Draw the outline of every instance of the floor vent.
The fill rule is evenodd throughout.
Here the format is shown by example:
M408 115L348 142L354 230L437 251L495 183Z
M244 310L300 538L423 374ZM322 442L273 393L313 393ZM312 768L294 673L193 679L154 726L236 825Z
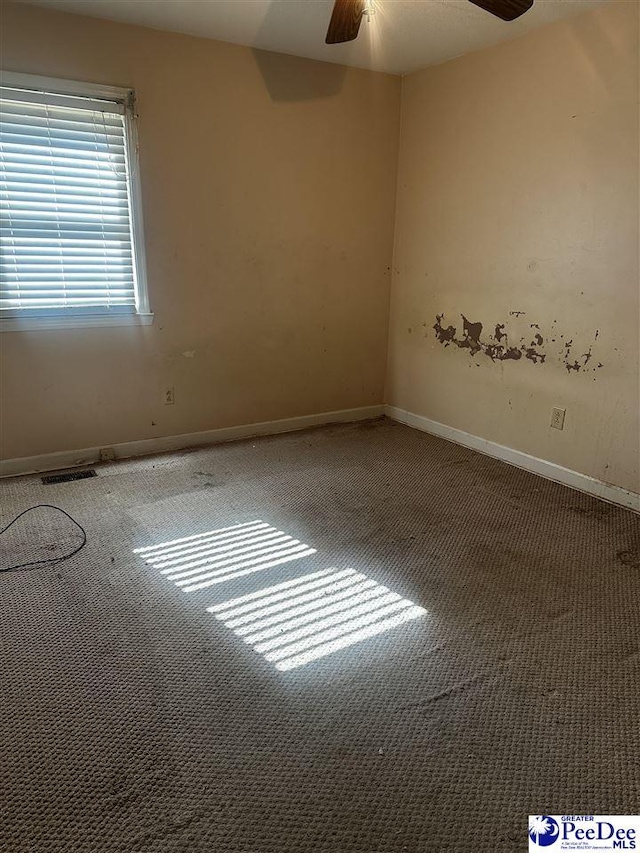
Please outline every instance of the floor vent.
M43 484L54 484L96 477L97 475L95 469L88 469L86 470L76 471L44 476L41 479Z

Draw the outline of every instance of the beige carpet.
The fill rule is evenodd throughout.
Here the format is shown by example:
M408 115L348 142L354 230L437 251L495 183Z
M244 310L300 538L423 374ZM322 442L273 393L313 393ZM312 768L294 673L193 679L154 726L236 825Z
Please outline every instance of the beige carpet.
M88 545L76 557L55 567L0 574L1 629L0 850L7 853L174 853L423 853L527 850L527 815L538 813L637 813L640 796L640 520L637 516L454 445L386 421L329 428L98 467L95 479L43 487L36 476L1 482L1 526L32 503L55 503L70 512L87 529ZM44 511L26 516L0 539L1 565L57 554L78 542L67 520Z

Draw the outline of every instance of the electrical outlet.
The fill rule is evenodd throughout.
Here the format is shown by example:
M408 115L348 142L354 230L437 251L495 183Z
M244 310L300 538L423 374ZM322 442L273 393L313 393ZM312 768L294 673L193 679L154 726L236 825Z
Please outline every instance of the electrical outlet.
M106 447L100 449L99 454L100 461L113 461L115 458L115 452L113 447Z
M550 426L555 429L563 430L566 410L564 408L554 407L552 408Z
M164 389L164 405L173 405L175 402L175 390L173 386L171 386Z

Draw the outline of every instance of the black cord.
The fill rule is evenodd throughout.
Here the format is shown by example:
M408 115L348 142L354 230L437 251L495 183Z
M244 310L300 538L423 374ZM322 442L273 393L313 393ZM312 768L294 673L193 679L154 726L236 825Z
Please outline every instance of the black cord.
M0 536L6 532L15 522L25 514L40 508L50 508L60 512L68 518L82 533L83 540L79 546L69 553L62 556L28 562L7 567L0 567L0 572L6 572L24 568L31 566L46 564L55 564L66 560L78 553L85 545L87 541L87 537L85 529L68 513L59 507L47 504L41 504L30 507L17 515L13 520L0 531Z

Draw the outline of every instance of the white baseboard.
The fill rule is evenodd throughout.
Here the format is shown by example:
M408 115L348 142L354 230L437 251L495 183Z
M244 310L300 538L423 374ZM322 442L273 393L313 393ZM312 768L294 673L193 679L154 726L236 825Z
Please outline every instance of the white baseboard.
M198 447L246 438L283 433L331 423L350 422L375 418L384 414L391 419L480 452L567 486L640 513L640 495L508 447L501 445L393 406L374 405L369 406L184 434L128 442L112 445L116 459L120 459ZM100 446L0 461L0 478L70 468L100 461Z
M331 423L350 422L381 417L384 413L384 405L369 406L315 414L178 435L167 436L112 445L116 459L147 455L231 441L239 439L289 432ZM94 463L100 460L100 446L0 461L0 478L69 468Z
M551 480L596 497L640 513L640 495L617 486L605 483L596 479L514 449L487 440L427 418L387 404L385 408L385 415L393 420L475 450Z

